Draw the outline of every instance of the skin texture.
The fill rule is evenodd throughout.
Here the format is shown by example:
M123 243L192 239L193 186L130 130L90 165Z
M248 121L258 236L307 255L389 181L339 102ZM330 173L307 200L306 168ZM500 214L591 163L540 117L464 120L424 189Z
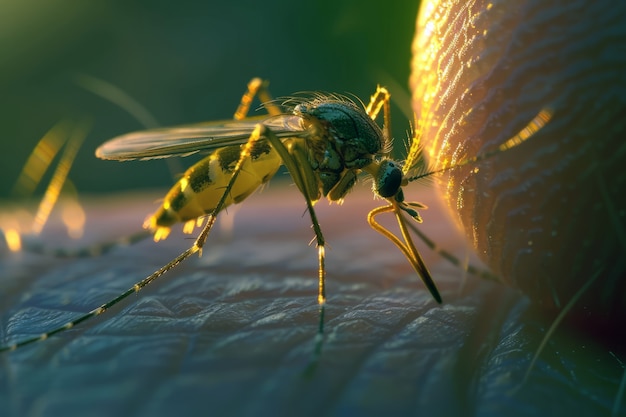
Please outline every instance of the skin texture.
M38 344L0 356L0 401L6 416L77 415L167 415L173 413L207 413L223 415L484 415L527 415L532 413L608 415L614 405L622 373L615 357L602 346L565 329L557 331L531 371L529 380L521 382L548 323L528 309L528 300L503 285L469 277L430 251L421 249L445 300L443 306L435 303L400 253L385 239L367 228L365 213L377 204L363 185L349 195L343 207L318 203L318 214L327 239L328 295L325 342L317 366L311 366L318 321L315 249L306 245L312 236L304 211L305 204L293 186L275 185L259 195L254 195L237 209L231 237L218 229L210 238L202 258L191 259L106 314ZM191 242L175 231L165 242L146 241L96 257L65 260L25 253L2 255L0 330L2 341L18 339L44 331L96 306L119 293L187 247ZM158 195L113 196L88 203L86 239L71 246L101 241L136 230ZM421 229L464 259L468 251L432 191L414 184L406 194L429 205ZM69 244L54 218L40 240L58 247Z
M524 145L475 167L471 165L452 171L440 177L439 189L456 221L483 260L507 284L522 290L547 314L556 315L588 282L593 281L567 314L567 318L593 336L624 344L624 334L613 330L626 316L626 262L626 199L622 196L626 180L622 163L626 157L626 23L626 4L606 1L442 2L424 2L413 47L414 55L412 81L414 107L419 116L426 148L435 167L491 150L517 132L541 110L548 107L555 113L552 121Z
M470 278L428 250L421 249L445 300L442 306L435 304L398 250L367 227L364 216L374 204L367 188L349 195L344 207L317 205L328 244L328 304L326 312L326 342L315 372L304 378L313 354L317 324L316 249L306 246L312 237L302 199L293 187L273 184L268 191L245 202L237 214L232 238L213 234L202 258L192 259L103 316L39 344L0 356L0 401L3 416L76 415L125 415L153 416L191 413L223 415L533 415L621 415L626 411L618 402L625 355L564 326L556 330L524 384L524 375L551 320L528 309L529 301L508 287ZM164 29L159 19L157 32L137 38L138 23L154 19L153 5L134 17L113 18L116 35L124 22L133 42L118 41L114 44L136 46L116 60L107 55L80 70L116 82L135 96L145 89L153 95L136 97L158 112L160 123L171 124L231 116L245 82L254 74L270 77L278 95L309 88L353 92L364 98L371 93L379 77L360 78L374 63L385 68L398 60L403 67L409 59L385 56L396 43L372 30L382 46L360 36L343 40L334 33L316 25L341 11L346 26L358 16L352 10L369 5L362 2L344 6L334 1L317 14L282 7L266 14L251 7L267 8L266 2L235 3L236 13L191 10L195 25L173 15L180 25ZM186 237L175 233L159 245L148 241L95 258L61 260L27 253L0 255L0 340L8 342L45 331L108 300L192 244ZM71 171L81 193L92 189L96 177L110 189L143 185L150 179L165 188L171 179L161 164L149 169L149 163L121 164L93 160L93 149L105 139L141 127L134 121L101 119L112 105L89 106L101 98L85 94L75 101L109 130L94 138L80 159L84 171ZM53 247L105 241L137 230L165 192L146 196L108 195L89 204L85 242L68 242L54 220L41 239ZM430 189L414 184L406 190L407 199L425 202L430 208L422 213L425 223L421 226L437 243L464 259L469 251ZM38 130L22 136L9 133L4 137L35 138L63 116L43 105L59 110L59 101L67 97L63 88L56 96L43 100L18 92L23 101L9 101L11 109L28 109L22 125L31 126L38 112L49 117ZM249 36L236 37L246 28L236 17L243 13L252 15ZM183 44L191 46L194 60L178 56ZM374 60L341 71L358 56ZM120 69L117 78L102 69L107 62ZM90 38L71 36L86 41L99 58L104 50L93 47ZM284 22L294 22L286 31L307 30L285 37ZM325 82L333 74L344 74L336 85ZM328 54L330 44L342 46L341 53ZM198 65L198 56L219 68ZM179 96L184 89L190 91L197 100ZM302 25L300 18L312 16L312 25ZM310 39L322 52L302 45ZM12 112L2 112L6 120L16 119ZM299 49L284 49L290 39ZM222 43L226 39L242 39L236 44ZM194 41L202 33L210 42ZM264 34L272 40L252 42ZM297 60L285 62L284 56L296 56ZM67 7L52 6L66 15ZM56 31L45 30L45 41ZM230 74L237 80L223 83Z

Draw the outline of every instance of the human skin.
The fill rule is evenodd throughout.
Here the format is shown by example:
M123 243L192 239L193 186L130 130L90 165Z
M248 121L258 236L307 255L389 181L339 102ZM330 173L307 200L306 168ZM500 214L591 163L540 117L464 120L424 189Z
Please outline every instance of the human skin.
M550 322L528 309L528 300L507 286L470 277L434 253L419 245L443 296L442 306L434 301L399 251L366 225L366 212L377 205L367 187L361 186L340 206L318 203L319 219L327 238L328 301L326 307L324 341L319 359L313 354L318 326L316 250L307 244L312 236L301 195L294 187L277 184L245 201L236 212L230 237L218 228L210 237L201 259L195 256L101 316L47 340L0 355L0 392L4 415L168 415L174 412L228 415L427 415L523 415L540 412L558 415L609 413L617 398L622 371L620 354L565 328L557 330L524 381L530 363ZM2 254L1 329L3 343L39 334L111 299L189 246L192 241L175 232L164 242L154 243L149 240L96 257L62 260L30 253ZM87 203L87 227L85 240L69 244L54 219L40 240L55 247L103 241L138 229L158 195L112 196ZM407 199L425 202L423 231L464 260L469 251L429 187L414 185L406 190Z
M548 314L561 312L572 299L577 299L566 317L598 337L625 339L613 330L626 316L625 303L626 201L622 194L626 181L623 164L626 159L626 78L626 4L605 1L551 2L539 1L507 2L471 1L451 2L424 1L413 47L413 98L426 150L435 166L488 152L516 133L538 113L546 108L553 113L551 121L523 145L477 166L468 165L440 176L439 189L457 223L462 227L479 255L506 284L520 289Z

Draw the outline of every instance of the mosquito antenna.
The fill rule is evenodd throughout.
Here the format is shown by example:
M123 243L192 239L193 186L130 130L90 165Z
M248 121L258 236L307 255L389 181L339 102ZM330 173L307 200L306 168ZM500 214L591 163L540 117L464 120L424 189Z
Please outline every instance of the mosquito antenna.
M522 130L495 149L473 157L468 158L459 162L442 167L425 173L421 173L410 177L406 177L405 180L408 183L456 168L488 159L504 151L508 150L517 146L524 142L531 137L550 121L553 115L553 110L549 108L545 108L540 111Z

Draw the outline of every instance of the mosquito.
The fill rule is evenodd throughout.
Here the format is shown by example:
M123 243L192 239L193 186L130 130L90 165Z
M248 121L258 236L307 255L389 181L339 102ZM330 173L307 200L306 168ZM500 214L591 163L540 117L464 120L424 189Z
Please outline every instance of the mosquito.
M323 307L326 301L325 239L314 208L317 201L325 197L331 202L341 202L361 176L371 178L373 195L386 203L368 213L367 220L369 225L392 242L404 255L437 303L443 302L440 293L409 232L409 228L422 221L419 211L427 208L422 203L405 200L403 188L413 182L439 173L488 158L521 144L549 122L552 116L551 109L543 109L517 134L493 150L438 169L428 169L418 137L414 135L408 157L404 162L391 159L392 142L390 106L390 94L386 88L378 86L367 105L342 95L319 93L302 94L279 101L274 100L269 93L267 81L255 77L249 82L233 120L221 121L141 131L120 136L105 143L96 150L97 158L120 161L153 159L204 153L209 154L188 169L167 194L161 206L144 222L144 227L152 232L155 241L166 239L173 225L183 222L183 231L191 233L195 226L204 224L193 245L159 269L116 297L87 313L59 327L38 336L0 347L0 351L14 350L22 346L43 340L101 314L130 295L137 292L194 254L201 253L219 214L230 205L240 203L273 177L283 164L304 198L314 233L318 260L318 303L320 307L320 333L323 332ZM400 232L397 236L380 224L377 217L389 212L395 216ZM263 116L247 117L251 104L257 97L268 114ZM382 128L375 122L382 110Z

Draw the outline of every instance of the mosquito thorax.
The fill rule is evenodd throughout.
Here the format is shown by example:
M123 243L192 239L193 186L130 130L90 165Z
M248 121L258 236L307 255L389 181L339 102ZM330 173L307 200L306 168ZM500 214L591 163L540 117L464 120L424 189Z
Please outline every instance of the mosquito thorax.
M294 109L294 114L301 116L305 120L320 123L332 136L347 168L360 168L372 162L373 155L379 153L383 146L383 134L379 126L359 107L347 100L321 98L313 101L297 105Z
M375 156L380 153L384 145L384 136L379 126L359 107L349 100L338 97L319 96L310 101L301 103L294 107L293 113L302 118L303 125L307 131L312 132L308 142L311 167L317 172L323 195L334 201L342 199L355 182L357 171L375 162Z

